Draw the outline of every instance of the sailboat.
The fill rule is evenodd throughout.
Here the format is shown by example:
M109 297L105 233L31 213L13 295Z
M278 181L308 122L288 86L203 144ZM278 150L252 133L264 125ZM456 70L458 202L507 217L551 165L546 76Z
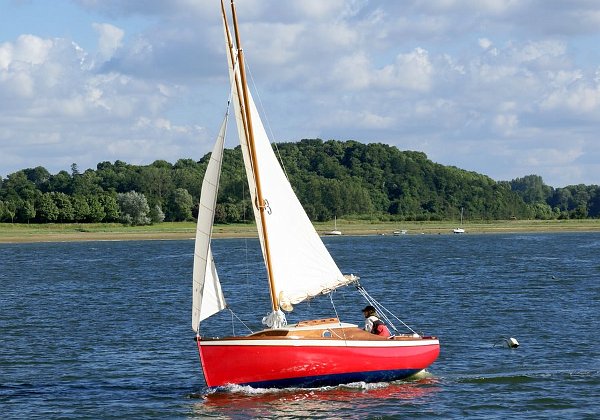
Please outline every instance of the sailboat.
M465 229L462 227L463 223L463 213L464 209L465 208L461 207L461 217L460 226L459 228L455 228L453 229L453 233L457 234L461 234L465 233Z
M233 106L265 268L271 305L270 311L262 320L265 329L250 334L224 337L212 337L201 335L201 326L211 321L210 317L227 308L226 301L211 249L211 238L227 121L226 115L212 152L202 185L194 255L192 314L192 327L206 384L210 388L239 385L262 388L315 387L364 381L369 382L391 381L408 377L430 366L439 355L439 341L436 337L420 335L412 331L387 338L370 333L353 324L340 321L337 317L307 320L288 325L284 311L291 312L295 305L308 299L330 293L338 287L352 285L381 313L387 310L368 294L355 275L343 275L308 218L276 158L247 85L235 6L231 0L231 18L235 34L232 38L224 5L222 0L221 4Z
M337 236L342 235L342 233L337 227L337 218L338 217L334 216L334 228L332 231L328 231L324 233L327 235L332 235Z

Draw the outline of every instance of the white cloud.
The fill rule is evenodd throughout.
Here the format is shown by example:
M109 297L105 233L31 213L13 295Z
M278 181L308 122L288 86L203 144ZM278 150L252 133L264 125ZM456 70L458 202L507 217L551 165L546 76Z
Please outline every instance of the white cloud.
M190 154L182 147L206 138L206 133L195 125L175 125L165 114L169 101L178 99L182 91L177 85L138 78L115 72L97 72L88 61L86 52L74 43L62 38L46 39L31 35L22 35L13 42L0 43L0 124L0 146L4 152L0 155L0 168L14 168L14 170L41 165L53 170L68 168L75 161L82 168L93 167L102 160L123 160L135 163L148 163L159 158L174 160ZM123 31L111 25L95 25L99 35L100 57L108 60L122 43ZM153 122L142 128L137 122L144 119ZM201 153L194 153L198 159Z
M327 1L317 0L304 0L300 2L294 2L285 6L292 7L294 14L299 13L300 15L309 19L329 19L340 15L340 11L342 15L344 15L352 11L352 1L348 2L341 0L331 0Z
M497 130L504 135L511 135L518 126L518 116L514 114L499 114L494 117L493 122L496 129Z
M489 39L485 38L480 38L478 41L479 46L483 49L486 50L490 48L493 44Z
M408 0L404 2L353 0L282 2L278 0L247 0L237 3L245 52L277 139L296 140L310 136L384 142L427 152L432 159L505 179L537 172L553 185L599 182L600 145L596 144L600 112L600 55L596 47L600 39L600 5L585 0L527 1ZM208 143L220 120L228 91L218 2L185 0L137 2L78 0L73 3L90 12L88 27L96 37L97 51L82 48L78 32L40 35L33 24L24 22L23 34L0 42L0 171L47 164L50 170L67 168L74 161L82 168L104 160L118 159L138 163L200 156L210 150ZM68 17L57 8L55 20Z
M480 0L475 2L468 0L418 0L413 3L418 7L428 11L437 13L452 12L459 10L463 12L480 13L491 15L502 15L515 10L521 7L522 2L515 0Z
M558 58L562 59L566 52L566 47L565 42L553 40L543 40L545 41L533 42L529 42L519 48L513 50L511 54L514 54L514 60L520 63L525 63L534 61L541 62L541 64L548 64L552 65L553 61L551 60Z
M101 61L106 61L111 58L116 50L122 46L122 42L124 35L124 31L116 26L106 23L94 23L93 28L99 33L98 48L98 53Z
M397 55L394 63L386 66L382 69L374 73L374 83L385 88L397 88L408 89L418 91L427 91L431 89L433 71L433 67L429 59L428 52L421 48L418 48L411 52Z
M359 52L359 53L349 56L343 57L332 67L332 78L334 82L343 89L347 89L353 91L366 89L370 86L372 78L372 70L368 57Z
M35 65L40 64L46 61L48 57L49 51L53 46L53 42L51 40L43 39L33 35L26 35L28 34L19 36L13 48L12 61L15 62L21 62Z
M597 87L579 85L572 89L565 88L551 92L548 96L542 103L542 109L559 110L565 110L577 114L589 114L598 119L598 112L600 112L600 89Z

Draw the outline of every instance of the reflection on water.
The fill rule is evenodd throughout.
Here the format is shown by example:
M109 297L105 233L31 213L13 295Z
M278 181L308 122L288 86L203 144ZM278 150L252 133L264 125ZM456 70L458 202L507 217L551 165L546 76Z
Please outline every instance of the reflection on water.
M362 382L339 386L307 389L257 389L248 387L232 386L216 391L209 391L205 394L191 396L200 400L193 407L193 415L198 417L253 418L269 417L320 418L362 418L380 413L389 415L392 407L399 408L406 404L415 405L423 404L434 394L440 391L439 380L426 373L409 381L398 381L390 383L377 383L369 384Z

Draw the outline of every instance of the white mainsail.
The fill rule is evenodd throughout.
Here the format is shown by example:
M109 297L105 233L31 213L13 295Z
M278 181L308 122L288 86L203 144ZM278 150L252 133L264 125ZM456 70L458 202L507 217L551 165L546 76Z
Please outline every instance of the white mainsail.
M265 254L264 234L261 230L260 212L256 206L256 184L252 169L253 164L258 166L263 197L266 201L265 223L270 246L271 264L274 293L283 309L291 310L290 304L298 303L306 299L329 291L353 281L355 278L347 278L342 274L320 238L294 192L275 155L251 95L248 99L251 114L255 152L258 160L252 163L239 96L241 89L241 77L238 66L233 66L232 57L236 57L235 51L228 45L228 60L231 86L239 85L233 91L233 100L239 137L245 165L261 245ZM229 33L225 29L226 39Z
M194 255L193 280L192 327L196 333L199 329L199 322L224 309L226 305L219 280L218 274L214 263L210 245L217 195L222 163L226 127L228 118L226 114L211 155L202 184L196 235Z
M254 140L264 198L268 203L268 210L266 214L266 224L269 237L273 274L277 295L281 300L294 304L346 284L351 280L343 276L315 229L294 192L274 153L253 101L250 96L250 107L252 114L254 129Z

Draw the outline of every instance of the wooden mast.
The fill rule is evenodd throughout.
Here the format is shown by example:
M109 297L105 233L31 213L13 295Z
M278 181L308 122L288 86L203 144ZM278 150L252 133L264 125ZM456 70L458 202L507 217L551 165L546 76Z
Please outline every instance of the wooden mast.
M236 58L233 53L233 44L227 21L226 13L224 5L223 0L221 0L221 5L222 15L227 41L228 49L227 53L229 54L230 58L234 71L234 81L237 94L238 98L238 103L241 111L244 109L243 96L242 92L240 90L240 83L237 72L235 72L236 62ZM249 132L247 122L244 114L242 112L242 119L243 127L246 138L250 137L249 136Z
M257 159L252 121L249 103L249 96L245 68L244 56L239 34L235 5L233 0L231 0L231 6L235 37L236 44L238 51L238 65L240 73L243 102L242 113L245 117L245 123L246 137L250 154L252 170L255 178L257 206L259 210L260 219L263 235L265 259L266 265L273 311L279 310L279 304L275 289L273 275L268 234L265 213L267 205L264 199L261 186L259 169L257 163ZM236 88L238 88L237 81L236 82Z

